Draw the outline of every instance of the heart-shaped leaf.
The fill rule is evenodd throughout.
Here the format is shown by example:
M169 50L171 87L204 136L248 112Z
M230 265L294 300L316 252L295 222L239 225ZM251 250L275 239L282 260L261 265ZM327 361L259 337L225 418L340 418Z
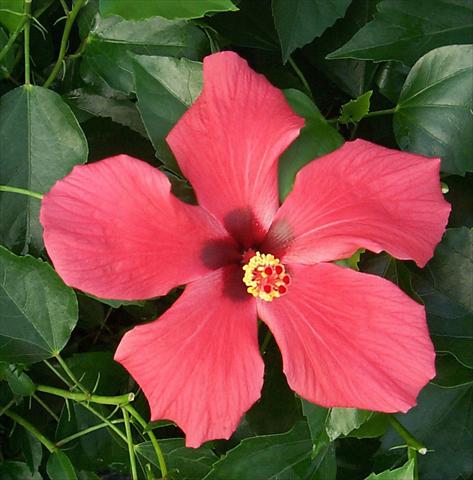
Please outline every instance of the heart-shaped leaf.
M61 351L67 342L78 319L77 300L74 291L65 285L49 264L29 256L21 257L15 255L4 248L0 246L0 361L29 364L48 358Z

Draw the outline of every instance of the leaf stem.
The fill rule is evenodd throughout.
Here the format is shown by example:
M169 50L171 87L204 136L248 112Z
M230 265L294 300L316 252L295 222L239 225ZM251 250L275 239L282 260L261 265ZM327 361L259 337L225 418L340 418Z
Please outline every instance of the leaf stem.
M67 364L62 358L59 353L58 353L54 355L54 356L63 370L66 374L71 380L73 382L74 386L77 386L84 394L88 394L87 390L82 386L80 382L74 374L70 369Z
M126 437L121 430L116 427L112 422L105 417L93 407L87 403L82 403L82 406L88 410L94 415L105 423L113 431L126 443L127 442ZM75 386L70 382L62 376L60 372L51 364L45 359L44 362L53 372L59 378L71 389ZM74 383L79 384L78 380L75 377L72 372L68 369L70 373L74 379ZM58 354L56 358L60 355Z
M125 421L122 419L115 419L117 420L112 420L108 422L104 422L94 425L75 433L56 442L56 446L59 447L63 446L63 445L92 432L109 426L109 423L114 424L119 424Z
M77 0L74 4L72 10L67 13L67 18L61 40L60 49L56 62L49 76L43 85L43 87L48 88L56 78L60 70L66 54L68 46L68 42L72 27L77 16L84 3L85 0Z
M64 377L48 360L43 360L43 361L52 372L65 384L70 388L72 388L73 385L66 379Z
M397 107L393 107L393 108L369 112L362 118L376 117L377 116L394 114L397 110Z
M288 56L288 61L291 66L300 80L310 98L313 99L312 93L307 81L304 76L302 72L298 67L294 60L293 60L292 56Z
M365 115L362 119L366 118L393 114L397 111L398 107L397 106L392 108L388 109L381 110L369 112ZM330 124L337 124L339 121L339 117L335 117L337 118L332 118L326 119L326 122Z
M106 405L116 405L123 406L134 400L134 394L130 392L126 394L117 396L107 396L95 395L88 393L73 392L54 387L43 385L37 385L36 390L40 392L47 393L67 399L73 400L77 402L89 402Z
M113 431L126 443L127 443L127 439L126 437L120 429L113 424L113 421L110 420L104 416L87 403L83 403L82 406L84 407L101 420Z
M414 437L393 415L389 415L389 421L391 425L394 429L405 441L409 449L412 449L419 453L419 454L424 455L427 453L427 448Z
M129 414L127 410L122 407L121 410L122 410L127 440L129 454L131 470L131 474L132 480L138 480L138 476L136 462L136 458L134 448L133 440L131 431Z
M32 0L24 0L24 17L25 21L24 28L24 53L25 75L25 85L30 86L30 24L31 4Z
M145 429L146 433L150 439L156 453L162 477L166 479L168 472L166 464L163 453L155 436L152 430L146 430L147 423L136 410L132 405L128 404L123 407L130 415L137 420L140 425Z
M25 419L14 412L8 409L4 411L5 415L9 417L28 431L35 437L47 448L50 453L55 453L58 449L53 442L43 435L35 426L30 423Z
M112 421L105 417L93 407L87 403L82 403L81 405L107 425L109 429L115 432L126 444L126 437L120 429L114 425ZM43 360L46 365L51 369L54 374L66 384L69 388L73 388L75 386L70 382L59 373L56 368L46 360ZM74 379L73 381L76 385L80 385L80 382L76 378L74 374L67 367L67 369ZM56 354L56 358L58 358L60 354Z
M43 198L43 194L35 192L25 189L17 187L12 187L4 185L0 185L0 191L15 193L23 195L32 197L40 200Z
M59 418L42 399L35 394L32 395L32 396L36 401L36 402L44 408L58 424L59 422Z
M65 14L67 15L69 13L69 9L65 1L66 0L59 0L61 4Z

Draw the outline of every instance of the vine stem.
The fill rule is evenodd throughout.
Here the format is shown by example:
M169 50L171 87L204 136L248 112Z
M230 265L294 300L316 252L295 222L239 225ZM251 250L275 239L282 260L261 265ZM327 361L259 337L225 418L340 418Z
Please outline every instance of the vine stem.
M136 410L132 405L128 404L123 407L132 417L136 419L141 426L145 429L148 436L154 448L158 461L162 477L165 479L168 473L166 464L163 453L155 436L152 430L146 430L147 426L147 423Z
M56 442L56 446L59 447L63 446L63 445L92 432L109 426L109 423L113 424L113 425L122 423L125 421L122 419L116 419L109 422L104 422L94 425L75 433Z
M405 441L409 449L411 449L420 454L424 456L427 452L427 448L414 437L393 415L389 415L389 421L391 425L394 429Z
M77 0L74 5L71 11L67 13L67 18L61 40L60 49L57 59L50 74L47 79L43 85L43 87L48 88L56 78L60 70L66 54L68 46L68 42L72 27L79 12L83 5L85 0Z
M99 412L97 410L87 403L82 403L82 406L88 410L94 415L101 420L125 442L127 441L126 437L120 429L114 425L111 421L106 418ZM72 389L74 385L61 375L61 373L51 364L45 359L44 362L61 381L71 389ZM68 368L68 370L75 380L72 380L76 383L78 382L72 372ZM56 357L60 355L58 354Z
M301 70L300 70L295 62L291 56L288 56L288 61L291 66L300 80L305 89L306 89L307 93L311 99L313 98L312 93L307 81L304 76Z
M0 185L0 191L15 193L23 195L32 197L40 200L43 198L43 194L25 189L17 187L12 187L5 185Z
M37 386L37 391L41 391L53 394L58 394L64 398L83 402L92 401L90 402L111 405L117 405L126 410L132 417L136 419L141 426L146 429L147 423L135 409L129 403L135 398L133 393L113 397L109 396L99 396L88 393L78 380L62 358L58 352L55 356L64 371L73 383L66 380L62 376L52 365L48 365L56 375L63 380L66 385L71 388L75 385L82 389L83 393L73 392L52 387ZM167 476L167 468L163 453L153 432L150 430L145 432L150 439L157 456L160 470L163 478ZM114 431L128 444L128 439L120 430L107 419L85 402L83 405L109 426Z
M106 405L116 405L123 406L134 400L134 394L130 392L126 394L117 396L104 396L87 393L73 392L54 387L42 385L37 385L36 391L50 394L61 397L65 399L70 399L79 402L89 402Z
M30 24L31 4L32 0L24 0L24 14L25 18L24 33L24 57L25 69L25 85L30 86Z
M122 412L124 421L128 447L130 461L131 471L132 480L138 480L138 476L136 462L136 458L134 448L133 440L131 430L129 414L125 407L121 407Z
M19 415L7 409L4 412L5 415L9 417L28 431L35 437L47 448L50 453L55 453L58 449L51 440L50 440L39 431L35 426L30 423L25 419Z

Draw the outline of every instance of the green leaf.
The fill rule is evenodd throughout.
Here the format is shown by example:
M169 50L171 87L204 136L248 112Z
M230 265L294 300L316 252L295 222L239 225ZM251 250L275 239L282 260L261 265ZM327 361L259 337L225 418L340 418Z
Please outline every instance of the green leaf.
M153 56L185 57L196 60L201 58L204 53L207 42L205 35L198 27L186 21L173 21L159 17L155 17L140 21L125 21L118 17L109 17L99 21L88 37L87 45L81 66L81 75L86 82L95 86L107 86L128 93L134 90L133 73L133 54L139 54Z
M16 88L0 98L0 184L15 186L42 193L48 191L57 180L68 174L74 165L85 163L88 153L87 141L71 110L59 95L45 88L34 86L26 86ZM42 230L39 221L40 200L9 193L0 193L0 243L16 251L25 253L30 249L37 251L42 248Z
M376 412L372 412L372 414L367 421L361 424L361 426L350 432L347 436L360 439L369 438L374 438L382 436L386 431L389 425L389 416L390 415Z
M78 480L101 480L101 479L97 474L93 472L87 471L81 470L83 471L78 472Z
M448 229L442 241L437 247L434 258L429 262L424 270L413 272L413 287L420 296L425 304L430 331L437 351L452 353L460 362L469 367L473 368L473 229L463 228Z
M23 257L18 257L0 246L0 276L2 280L0 284L0 360L12 363L34 363L48 358L61 351L67 342L76 323L78 315L76 297L72 289L66 286L50 266L46 263L29 256Z
M436 355L436 376L431 382L440 386L449 388L458 386L460 385L473 384L473 368L466 367L457 361L454 356L448 353L444 353Z
M193 0L100 0L100 11L103 16L114 15L118 15L127 20L137 20L157 16L164 17L170 19L190 19L199 18L210 12L236 11L238 10L231 0L201 0L197 1Z
M68 366L85 387L89 391L93 391L98 394L103 395L117 395L123 387L127 388L128 375L121 365L114 361L112 352L84 352L77 353L70 357L66 361Z
M372 95L373 91L369 91L355 99L350 101L342 106L340 115L337 121L342 124L357 123L366 116L370 109L370 99Z
M394 104L397 103L403 86L410 70L410 68L397 62L387 62L381 65L376 77L376 83L380 93L388 99Z
M168 439L159 440L159 444L163 452L167 466L170 472L170 478L190 480L201 480L210 470L211 466L217 459L216 455L209 446L204 446L197 448L186 448L182 438ZM159 469L159 465L154 448L150 442L144 442L136 445L136 451L140 462L143 466L148 462Z
M160 160L173 170L178 171L177 163L165 139L168 133L198 96L202 88L202 63L194 62L184 58L180 60L168 57L157 57L135 56L134 68L136 91L138 100L137 105L150 139Z
M128 99L122 92L110 91L110 96L102 95L89 88L79 88L68 93L65 99L71 107L95 116L110 118L114 122L125 126L140 134L146 139L147 135L135 103Z
M358 438L368 438L380 436L384 432L386 424L384 420L377 419L378 414L368 411L360 410L352 408L334 408L328 409L304 400L302 402L304 415L307 420L311 434L312 440L316 448L316 452L324 445L335 440L340 437L347 436L352 436ZM366 429L362 430L365 425L367 425Z
M10 461L7 461L0 463L0 480L42 480L42 476L37 472L32 475L27 464L22 462Z
M77 480L77 475L73 466L68 456L62 451L57 451L50 455L47 464L46 469L50 480Z
M406 464L399 468L391 470L387 470L383 472L377 474L373 473L368 476L365 480L414 480L415 465L414 460L409 460Z
M35 386L33 382L29 376L24 372L20 366L11 365L2 362L0 365L0 378L6 380L11 390L15 395L20 396L31 396L35 391Z
M73 440L64 445L68 455L77 470L91 470L97 473L106 470L113 464L122 466L124 471L129 470L129 457L126 444L112 431L107 428L101 428ZM64 405L56 431L56 441L103 422L79 403L71 402ZM105 417L109 417L111 410L101 405L94 405L95 410Z
M252 431L260 435L265 434L272 434L286 432L293 427L297 420L302 419L299 399L295 395L288 385L287 380L282 370L282 361L280 353L275 341L271 341L268 346L263 357L265 362L264 381L261 397L246 414L246 418Z
M22 20L24 9L24 0L0 0L0 23L8 29L12 34L17 28Z
M372 88L372 81L378 66L372 62L352 59L340 60L327 60L326 56L331 52L345 43L362 27L372 18L377 0L352 0L344 18L338 20L333 26L326 30L320 38L304 48L305 56L310 63L316 66L319 71L337 85L342 91L355 98Z
M402 149L428 156L442 157L442 171L463 175L468 171L473 171L473 158L471 154L473 149L473 93L473 45L456 45L439 48L428 53L417 62L410 72L402 89L394 118L394 131L398 144Z
M241 0L238 4L239 11L223 13L206 18L205 21L223 37L235 45L246 47L262 49L267 52L273 52L278 55L280 51L280 46L274 24L270 1L266 0Z
M284 91L286 98L295 112L305 118L305 126L301 131L299 136L282 155L279 162L279 189L281 202L283 201L292 188L296 174L302 167L311 161L321 156L331 152L342 145L343 141L343 137L332 127L328 124L314 103L304 94L298 90L291 89Z
M11 47L6 56L0 61L0 79L4 78L9 76L14 66L15 62L15 53L16 49ZM8 36L0 26L0 52L7 43L8 41Z
M105 312L105 308L103 304L96 300L89 297L81 292L77 292L77 296L79 308L79 318L77 326L80 329L89 331L104 327Z
M312 471L312 444L306 422L300 422L295 425L293 429L286 433L248 438L241 441L239 445L228 451L224 457L214 464L210 473L206 476L204 480L240 480L244 478L259 478L267 480L301 480L307 478Z
M274 21L281 45L283 62L286 63L290 55L294 50L303 46L311 42L314 38L319 36L339 18L343 17L351 1L352 0L332 0L328 2L324 0L272 0L272 6Z
M347 43L326 57L330 59L348 58L378 61L391 60L398 61L407 65L412 65L423 55L431 50L444 45L462 44L471 42L471 31L473 24L473 6L470 0L417 0L413 2L409 0L384 0L377 5L378 13L373 20L364 27Z
M21 435L20 433L21 443L21 448L23 456L24 457L32 475L34 475L38 470L42 460L43 454L43 448L41 442L29 432L25 429L21 429Z
M325 428L326 422L330 414L330 409L325 408L312 403L306 400L302 400L302 405L303 413L306 418L309 428L312 442L318 450L320 444L327 444L329 441Z
M354 430L359 428L364 423L371 418L373 412L351 408L332 408L325 422L325 428L329 438L332 441L338 438L338 437L347 435Z
M430 384L421 391L417 401L417 405L405 415L399 415L398 419L411 434L426 446L428 450L427 455L418 455L419 479L429 479L457 480L461 474L463 479L469 478L473 473L473 457L470 452L473 444L473 384L450 388L443 388ZM385 436L383 443L383 451L402 442L398 435L392 431ZM402 451L392 450L399 455L403 455Z
M358 249L352 256L348 258L335 261L336 264L342 266L346 268L350 268L359 271L359 264L361 257L361 256L365 251L365 249Z

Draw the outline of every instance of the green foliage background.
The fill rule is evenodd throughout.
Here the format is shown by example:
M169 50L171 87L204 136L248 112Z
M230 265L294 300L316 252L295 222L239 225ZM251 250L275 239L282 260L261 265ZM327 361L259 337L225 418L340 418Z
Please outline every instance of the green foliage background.
M0 0L0 479L80 479L154 478L224 480L467 480L473 478L473 44L473 1L465 0L73 0ZM448 229L432 260L422 271L411 263L365 252L345 264L389 279L426 307L430 332L437 351L437 377L419 394L418 405L405 415L388 415L352 409L325 409L299 399L288 387L281 370L281 359L274 341L264 342L265 384L262 399L247 413L231 440L210 442L198 449L185 449L181 432L170 422L147 423L147 403L125 371L111 359L121 335L135 324L154 319L171 305L178 293L146 302L118 302L94 298L66 287L47 261L38 216L41 195L75 166L124 152L147 161L169 174L176 196L193 202L193 195L164 138L202 90L202 56L223 49L236 50L283 91L295 111L306 119L306 127L281 158L279 173L281 201L291 189L296 172L306 163L339 147L345 139L361 137L389 147L442 158L442 187L452 209ZM29 196L12 192L17 188L35 192Z

